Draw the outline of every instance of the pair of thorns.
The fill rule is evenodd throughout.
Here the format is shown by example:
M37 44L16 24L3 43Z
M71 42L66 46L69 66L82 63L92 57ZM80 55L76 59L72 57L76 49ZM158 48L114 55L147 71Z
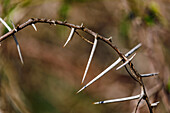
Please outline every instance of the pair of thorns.
M20 47L16 37L14 33L13 35L12 35L16 44L19 56L21 63L24 64L23 57L22 56ZM1 18L0 17L0 22L9 30L7 31L12 31L12 30L8 24ZM13 22L11 20L12 26L13 24L13 28L17 33L17 30ZM37 30L37 29L35 25L36 24L32 24L32 25L35 30L36 32Z

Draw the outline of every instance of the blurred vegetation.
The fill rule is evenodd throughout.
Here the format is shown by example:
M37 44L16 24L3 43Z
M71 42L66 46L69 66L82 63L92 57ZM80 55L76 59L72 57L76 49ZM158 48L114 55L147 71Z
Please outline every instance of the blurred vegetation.
M139 94L139 87L128 75L123 69L119 71L112 70L104 77L99 80L80 94L75 94L81 86L80 84L82 77L89 55L92 45L89 44L76 35L74 37L65 49L62 47L68 36L70 31L67 27L42 24L37 24L38 31L36 33L31 26L15 34L20 44L25 64L23 66L20 62L15 43L13 39L9 38L1 43L0 68L0 112L5 113L88 113L128 113L133 111L136 101L110 104L97 106L92 104L93 102L112 98L119 98ZM129 0L122 1L116 0L112 1L106 0L28 0L0 0L0 17L4 19L12 29L11 19L16 26L24 22L33 17L42 18L48 18L65 21L66 20L71 23L79 25L83 22L85 26L106 37L113 36L113 44L118 46L121 51L125 53L131 48L140 42L143 44L142 49L138 50L137 55L133 61L139 72L144 73L160 72L159 77L148 78L144 80L148 89L149 90L158 84L162 82L164 87L151 96L151 102L160 101L160 105L154 109L156 113L167 113L169 100L162 95L166 92L166 95L169 99L170 89L169 67L170 65L169 54L170 46L169 23L170 19L169 8L170 2L167 0L162 1L158 0L153 1ZM102 42L100 40L85 82L86 83L96 76L112 63L114 62L118 55L109 47ZM9 31L0 23L1 35ZM80 32L83 36L92 41L93 38L87 34ZM148 108L144 106L141 112L147 112Z

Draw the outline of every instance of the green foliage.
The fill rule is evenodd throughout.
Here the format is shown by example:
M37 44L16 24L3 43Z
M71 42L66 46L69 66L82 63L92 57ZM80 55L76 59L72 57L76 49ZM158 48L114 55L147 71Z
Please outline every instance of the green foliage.
M170 94L170 80L169 78L168 87L168 91Z
M16 11L14 10L18 8L16 7L22 6L20 7L25 7L29 5L31 2L31 0L23 0L22 2L18 1L20 2L13 2L10 0L3 0L2 2L1 0L2 6L2 12L3 10L1 17L1 18L5 18L6 23L12 28L13 28L13 27L10 20L11 18L12 13ZM4 27L4 31L3 29L2 33L7 33L8 31L8 29Z
M123 19L120 24L119 30L119 34L121 38L123 43L126 43L124 44L128 46L129 38L130 24L129 20L125 19Z
M18 3L11 4L11 0L6 0L2 1L2 7L3 11L2 16L3 18L9 16L11 13L16 7Z
M73 2L74 3L78 3L87 2L91 0L63 0L63 3L60 9L59 13L60 19L64 21L65 20L67 19L68 13L69 10Z
M129 30L130 26L128 21L125 20L121 22L120 27L120 35L123 37L128 38Z
M3 0L2 2L2 6L5 7L7 7L10 3L11 0Z
M71 5L67 2L64 2L61 7L59 13L59 15L61 20L66 20L67 18L68 13L70 6Z
M0 84L2 80L4 82L7 84L9 83L9 80L6 74L5 73L3 68L1 68L0 73L1 73L0 80Z
M24 0L23 2L22 0L21 6L24 7L25 7L31 4L32 0Z
M161 24L165 23L162 21L164 21L162 16L161 15L160 9L159 5L154 2L151 2L147 8L146 9L146 14L144 15L144 19L143 17L145 23L149 26L151 26L157 23L163 23Z
M154 2L151 2L150 6L148 7L157 15L161 14L160 13L160 10L159 5Z
M33 113L59 113L59 111L57 111L57 109L49 102L39 93L37 92L32 92L34 93L30 93L28 96L28 98L32 107Z
M64 2L70 3L77 2L86 2L91 0L64 0Z
M7 0L3 0L2 2L1 0L2 8L2 12L3 10L1 17L3 18L7 17L7 18L12 14L10 13L14 12L14 10L18 7L25 7L29 5L32 1L33 0L26 0L18 1L14 2L16 1Z

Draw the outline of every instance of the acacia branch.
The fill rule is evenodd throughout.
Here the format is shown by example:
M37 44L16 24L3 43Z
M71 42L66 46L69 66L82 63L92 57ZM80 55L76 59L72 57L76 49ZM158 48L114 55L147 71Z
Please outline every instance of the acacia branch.
M16 29L14 29L12 30L0 37L0 42L1 42L7 38L11 36L17 32L18 32L28 26L33 24L42 23L47 23L51 25L51 24L55 25L59 25L66 26L70 28L74 28L78 30L81 30L93 36L94 38L97 34L97 38L101 39L102 40L112 47L119 55L123 58L122 54L120 52L117 48L116 46L112 45L112 43L106 38L91 30L87 28L82 25L78 26L80 25L75 25L67 22L63 22L58 20L46 19L34 18L32 18L30 19L24 23L20 25L17 26Z
M14 29L8 32L2 36L0 38L0 42L1 42L9 37L14 35L16 33L30 25L32 25L33 26L35 30L37 30L35 26L35 24L40 23L47 23L51 25L51 24L56 25L60 25L68 27L72 29L72 32L71 32L69 37L68 40L65 45L66 45L69 40L70 40L74 33L75 31L78 35L78 32L75 30L80 30L86 33L87 33L97 39L99 39L103 41L114 49L120 57L119 58L119 59L104 71L100 74L94 79L88 83L88 84L78 91L79 92L81 91L91 84L106 73L121 61L125 62L126 63L121 66L125 66L127 64L129 65L131 72L130 76L139 83L142 88L141 90L143 93L143 95L142 100L143 98L146 102L151 113L153 112L152 109L151 105L149 101L149 99L146 92L144 84L142 80L142 77L135 68L132 62L131 61L133 57L129 60L127 57L128 56L132 53L132 51L136 50L136 48L138 48L142 45L140 45L129 52L125 55L120 52L116 46L112 44L110 38L105 38L107 37L102 36L95 32L83 26L83 24L79 25L75 25L67 22L64 22L56 20L46 19L32 18L30 19L24 23L20 25L19 25ZM131 98L130 99L128 98L123 98L123 100L131 100ZM132 98L133 99L139 98L139 95L138 95L134 97L136 98ZM116 102L122 101L122 99L117 99ZM140 103L141 100L139 100L138 104L139 103ZM136 106L138 107L139 104ZM128 73L130 73L129 70Z

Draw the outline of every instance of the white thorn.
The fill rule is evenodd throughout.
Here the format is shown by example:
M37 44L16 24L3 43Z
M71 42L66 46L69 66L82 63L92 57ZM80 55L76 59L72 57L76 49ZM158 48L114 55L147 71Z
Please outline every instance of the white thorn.
M11 31L12 30L2 18L0 18L0 20L4 26L9 30L7 31Z
M16 27L14 30L17 32L17 31Z
M33 27L36 32L37 30L37 29L35 25L36 24L32 24L32 28Z
M116 61L106 69L101 73L89 82L76 93L79 93L80 92L93 83L101 77L115 66L123 59L120 58Z
M127 64L133 59L136 54L136 52L130 59L126 59L128 60L117 68L115 69L118 70Z
M157 73L153 73L145 74L141 74L141 77L148 77L155 76L159 74L159 72Z
M97 42L97 37L96 39L95 37L94 42L90 55L86 68L83 76L82 83L83 83L89 68L91 62L96 48Z
M152 103L151 106L154 107L156 106L161 102L157 101L159 102Z
M125 57L128 57L129 56L140 47L143 45L140 43L132 49L127 53L126 52Z
M81 27L83 27L83 25L85 24L81 23Z
M140 95L137 95L135 96L128 97L117 99L106 100L104 101L95 102L92 104L102 104L111 103L120 102L132 100L140 98Z
M21 52L19 44L15 35L13 35L13 37L16 43L19 56L22 64L24 64L24 63Z
M13 37L16 43L19 56L22 64L24 64L23 59L21 53L19 44L15 35L13 35ZM12 30L2 18L0 18L0 20L8 30L9 31L11 31Z
M109 71L117 65L118 63L122 61L122 58L119 57L116 61L107 68L93 79L89 82L76 93L78 93L85 89L85 88L89 86L93 83L100 78ZM127 57L130 55L142 45L140 44L139 44L133 48L127 53L124 55Z
M83 87L78 91L77 90L77 95L79 93L87 87L86 85Z
M71 39L72 38L74 34L75 28L72 28L69 36L66 42L63 47L65 47Z
M110 41L112 41L112 36L111 36L107 39Z
M21 46L17 45L17 48L20 59L22 64L24 64L24 63L21 52L20 47Z

